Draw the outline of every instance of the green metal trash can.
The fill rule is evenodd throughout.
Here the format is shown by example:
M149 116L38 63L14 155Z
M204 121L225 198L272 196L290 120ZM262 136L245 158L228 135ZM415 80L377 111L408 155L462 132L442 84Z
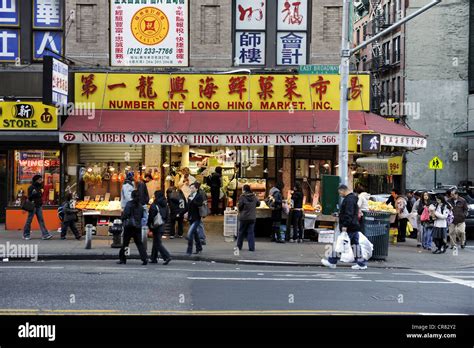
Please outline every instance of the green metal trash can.
M362 232L373 245L374 247L373 254L371 259L380 260L385 260L388 256L390 221L391 213L368 211L363 211L362 228Z

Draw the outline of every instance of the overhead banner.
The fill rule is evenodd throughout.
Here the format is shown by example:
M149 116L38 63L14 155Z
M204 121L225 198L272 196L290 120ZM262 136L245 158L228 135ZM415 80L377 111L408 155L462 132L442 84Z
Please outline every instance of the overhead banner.
M179 75L161 74L135 74L82 72L75 74L75 103L92 103L96 109L123 110L311 110L339 110L340 106L340 75L242 75L204 74L183 74ZM349 80L349 110L370 110L370 75L350 75Z
M111 66L188 66L188 10L189 0L152 0L130 1L110 0L111 50Z
M57 108L46 105L40 102L0 102L0 131L5 130L25 131L30 130L57 130L58 128Z

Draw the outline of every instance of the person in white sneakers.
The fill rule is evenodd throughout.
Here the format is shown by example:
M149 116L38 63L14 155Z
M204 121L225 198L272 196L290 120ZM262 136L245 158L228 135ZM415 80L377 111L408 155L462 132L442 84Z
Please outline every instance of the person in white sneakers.
M350 239L351 245L354 251L354 257L356 264L352 266L352 269L362 270L367 269L366 261L362 256L362 251L359 242L359 231L361 230L358 217L359 216L358 197L352 192L349 189L346 185L340 185L338 189L339 194L343 199L339 213L339 226L342 232L347 232ZM321 262L324 266L331 268L336 268L336 265L340 258L340 255L334 251L328 259L322 259Z

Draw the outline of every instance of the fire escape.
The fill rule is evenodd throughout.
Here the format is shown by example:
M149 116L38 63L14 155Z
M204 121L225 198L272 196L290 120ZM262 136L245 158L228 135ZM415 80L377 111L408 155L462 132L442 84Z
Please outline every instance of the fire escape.
M371 77L371 90L372 94L371 103L371 111L375 113L380 113L381 105L385 100L381 76L391 68L390 62L390 58L383 49L378 40L371 44L372 55L370 67ZM370 0L370 19L367 30L367 36L371 36L375 35L384 29L390 26L391 23L387 23L386 20L382 5L382 0Z

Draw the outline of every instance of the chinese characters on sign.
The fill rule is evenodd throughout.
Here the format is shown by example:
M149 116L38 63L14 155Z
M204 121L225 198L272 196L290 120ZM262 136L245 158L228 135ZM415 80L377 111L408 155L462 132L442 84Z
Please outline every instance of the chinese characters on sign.
M278 21L277 26L278 30L298 30L303 31L307 29L307 18L308 8L307 0L278 0L278 4L277 17Z
M234 65L265 65L265 39L266 19L266 4L264 0L237 0L235 11L235 46Z
M16 27L19 26L19 18L20 16L19 11L18 0L0 0L0 26Z
M282 65L306 65L306 33L300 32L277 32L277 64Z
M261 32L236 32L235 50L237 65L261 65L265 64L265 33Z
M20 56L20 34L19 30L15 29L0 29L0 62L15 62Z
M55 54L63 55L63 20L64 2L60 0L33 0L33 61L39 61L43 60L43 56L48 55L59 57Z
M57 109L39 102L18 103L12 102L0 102L0 130L54 130L58 129L57 113Z
M100 105L102 109L151 110L311 110L339 110L339 87L340 79L339 75L307 75L303 77L296 75L244 75L200 74L142 74L98 73L83 72L75 74L75 99L77 103L85 102ZM363 93L365 86L370 86L369 75L357 75L360 93L349 101L349 110L367 110L370 104L370 93Z
M157 0L125 1L115 1L110 1L111 29L111 65L116 66L188 66L188 0L175 0L171 1Z
M236 3L236 26L235 26L237 30L265 30L266 17L265 0L237 0Z

